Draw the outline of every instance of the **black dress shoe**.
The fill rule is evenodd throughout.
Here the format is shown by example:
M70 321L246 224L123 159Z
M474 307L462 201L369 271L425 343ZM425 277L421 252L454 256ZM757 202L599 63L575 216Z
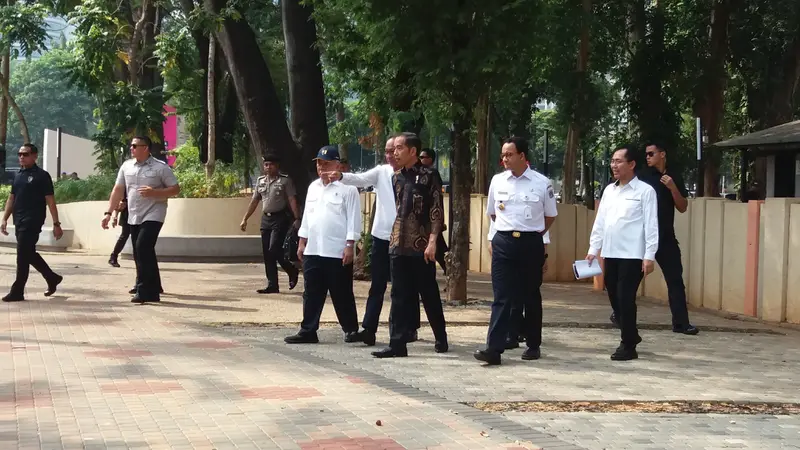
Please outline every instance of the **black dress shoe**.
M48 286L47 291L43 294L47 297L53 295L56 291L58 286L63 280L62 276L56 274L52 279L47 282Z
M523 353L521 357L522 360L536 360L540 359L541 355L540 348L532 348L528 347Z
M619 328L619 323L615 313L612 312L609 319L612 324L613 325L618 328Z
M638 359L638 354L635 349L626 348L620 345L616 350L611 356L611 360L618 361L625 361L629 360Z
M299 270L295 269L292 274L289 274L289 290L293 290L296 286L298 282L299 276Z
M12 292L3 297L2 296L2 301L5 302L15 302L24 301L25 299L23 294L16 293Z
M376 333L369 330L363 330L359 333L360 335L361 341L368 346L374 346L376 343Z
M284 342L288 344L315 344L319 342L318 337L316 333L310 334L297 333L296 335L288 336L284 338Z
M137 293L131 300L132 303L142 304L145 303L155 303L160 302L160 299L147 299L140 297Z
M113 267L118 268L120 267L117 256L113 255L112 254L108 261L108 264Z
M357 332L349 332L345 333L345 335L344 342L347 343L362 342L362 339L360 333L356 331Z
M130 294L135 294L137 293L137 289L138 288L134 287L132 288L127 292Z
M408 355L407 349L400 350L396 350L391 347L387 347L379 351L371 352L371 355L377 358L384 358L403 357L407 357Z
M506 341L504 349L509 350L515 349L520 347L519 341L512 339L508 339Z
M264 289L258 289L256 292L259 294L269 294L280 293L279 288L275 287L268 287Z
M408 343L412 343L418 341L418 330L414 330L413 332L409 333L407 341Z
M699 333L699 329L693 325L689 324L690 325L684 326L673 327L673 332L675 333L679 333L687 335L696 335Z
M524 342L526 342L527 339L526 336L522 335L518 335L520 336L517 336L517 341L521 343Z
M487 365L501 365L501 356L499 353L489 350L477 350L474 354L475 359L487 363Z
M444 341L436 341L435 344L435 352L438 353L444 353L448 352L449 348L448 342L446 340Z

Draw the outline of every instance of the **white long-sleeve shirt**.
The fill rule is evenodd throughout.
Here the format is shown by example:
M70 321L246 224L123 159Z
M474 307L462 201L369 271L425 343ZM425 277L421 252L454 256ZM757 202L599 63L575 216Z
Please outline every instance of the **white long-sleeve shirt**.
M363 173L358 174L350 173L343 173L341 182L346 185L354 186L364 188L372 186L377 195L375 217L371 232L374 237L384 240L389 240L394 222L396 218L396 213L395 196L392 181L394 170L389 164L383 164L375 167Z
M590 237L589 254L596 256L602 251L602 258L654 260L658 247L659 232L658 234L657 199L655 190L648 184L635 177L626 185L614 183L606 187L602 196Z
M359 239L362 228L360 198L357 188L345 185L339 182L333 182L323 186L322 180L318 179L310 184L307 195L301 226L298 232L298 237L307 239L304 255L337 258L343 258L345 246L348 240L355 241Z

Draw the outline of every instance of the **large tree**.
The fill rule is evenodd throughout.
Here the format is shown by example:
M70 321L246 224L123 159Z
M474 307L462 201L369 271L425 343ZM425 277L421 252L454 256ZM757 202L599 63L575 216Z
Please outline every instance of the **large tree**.
M216 17L219 25L215 32L233 81L237 97L251 141L256 151L262 155L278 155L282 157L283 167L293 179L298 189L299 196L303 199L310 179L309 168L290 132L282 104L278 97L270 70L259 47L257 36L247 21L235 7L230 7L225 0L204 0L204 7Z
M470 242L469 230L470 200L473 185L471 132L476 104L481 93L486 92L486 85L502 85L500 80L518 66L515 56L516 49L529 43L530 36L525 33L507 33L502 30L532 29L536 11L529 2L515 2L464 0L373 2L362 0L327 0L315 3L321 18L335 17L342 31L327 48L340 48L359 61L358 52L367 52L369 65L385 76L384 81L408 78L407 85L425 107L435 109L451 130L452 155L451 166L451 195L453 221L448 293L451 300L467 301L466 280ZM389 103L394 93L389 91L383 98ZM334 25L322 24L329 31Z

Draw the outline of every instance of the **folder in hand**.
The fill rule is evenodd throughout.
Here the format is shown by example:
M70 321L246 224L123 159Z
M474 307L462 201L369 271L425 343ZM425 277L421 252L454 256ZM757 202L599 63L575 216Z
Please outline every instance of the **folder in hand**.
M591 263L587 260L578 260L573 263L573 271L576 279L581 279L590 278L602 274L602 270L598 259L596 259Z

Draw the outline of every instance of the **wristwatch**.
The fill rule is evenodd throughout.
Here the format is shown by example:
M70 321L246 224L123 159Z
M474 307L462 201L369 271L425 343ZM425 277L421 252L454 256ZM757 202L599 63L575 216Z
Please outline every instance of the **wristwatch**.
M104 212L104 216L110 216L113 214L110 212Z
M61 222L55 222L54 221L53 226L58 227L62 226L61 225Z
M546 252L544 255L544 259L547 259L548 258L548 254Z
M346 243L346 247L349 248L351 248L355 245L351 243Z

